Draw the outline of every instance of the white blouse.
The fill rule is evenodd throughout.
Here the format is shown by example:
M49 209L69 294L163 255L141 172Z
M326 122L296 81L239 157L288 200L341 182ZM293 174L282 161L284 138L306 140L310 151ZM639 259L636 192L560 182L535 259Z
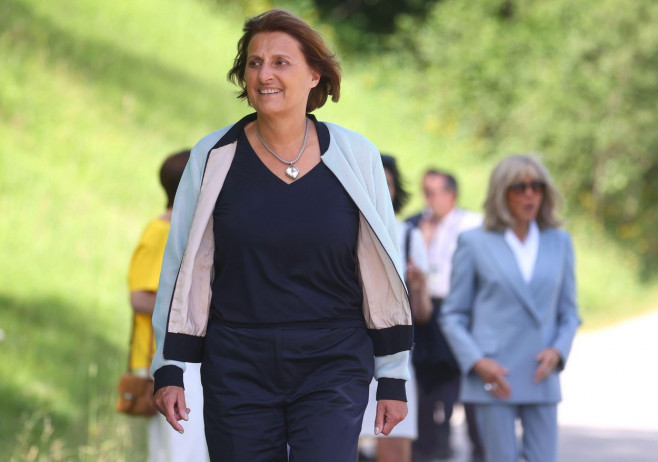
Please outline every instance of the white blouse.
M529 283L532 277L537 257L540 236L539 229L534 219L530 224L528 233L523 243L511 229L507 229L504 236L507 243L513 252L522 275L525 282Z

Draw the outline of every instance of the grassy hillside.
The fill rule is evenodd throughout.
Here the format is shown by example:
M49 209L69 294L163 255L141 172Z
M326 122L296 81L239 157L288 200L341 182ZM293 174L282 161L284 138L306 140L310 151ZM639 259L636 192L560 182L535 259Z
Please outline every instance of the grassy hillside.
M192 144L210 130L228 124L250 110L234 98L234 90L225 80L243 19L239 13L203 0L164 2L156 0L99 2L85 1L3 0L0 4L0 248L0 325L5 337L0 343L0 450L2 460L44 460L127 461L143 459L143 422L118 416L113 410L115 380L125 367L130 315L125 278L129 257L144 224L163 209L164 198L158 187L156 171L165 154ZM383 150L399 155L410 184L415 184L424 168L432 164L455 170L464 184L462 203L479 210L490 164L472 157L474 141L460 135L451 120L440 119L423 107L423 98L413 99L400 90L411 76L380 71L374 62L344 63L344 85L341 103L321 109L318 116L363 132ZM593 224L572 222L576 239L583 310L588 323L594 325L644 310L656 293L636 282L634 265ZM413 186L414 200L408 211L421 207L417 189Z
M236 26L199 2L177 2L163 7L162 2L8 1L0 3L0 66L3 77L0 86L0 160L2 225L0 229L0 325L6 337L0 345L0 453L23 461L33 445L64 454L63 460L136 460L133 449L141 450L141 441L130 436L142 427L113 413L114 382L125 365L130 316L126 290L126 266L145 221L161 212L165 203L157 181L157 169L165 154L189 145L211 129L226 124L241 112L224 77L235 47Z

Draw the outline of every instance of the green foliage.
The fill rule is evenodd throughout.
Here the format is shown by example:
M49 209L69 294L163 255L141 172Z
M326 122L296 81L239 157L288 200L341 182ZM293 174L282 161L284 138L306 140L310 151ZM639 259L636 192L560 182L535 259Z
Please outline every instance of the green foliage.
M403 17L411 17L420 20L437 0L281 0L276 2L265 0L257 0L237 3L230 0L209 0L222 7L232 7L239 10L249 18L272 8L282 8L287 9L309 21L322 30L326 37L337 44L341 49L341 56L361 56L385 51L386 38L395 32L397 21Z
M359 29L364 33L387 34L393 33L395 29L395 18L403 14L419 14L425 12L432 2L428 2L420 0L381 0L361 1L339 0L316 0L315 4L321 17L334 24L349 23L352 28ZM353 46L358 46L358 43L352 43Z
M658 82L653 76L658 66L658 32L654 26L658 18L658 3L648 0L629 3L621 0L584 1L554 0L549 2L481 0L474 2L447 0L436 5L428 19L422 23L407 21L400 24L401 33L394 38L394 44L401 53L410 48L414 50L412 68L422 75L414 92L427 94L427 101L437 113L458 118L460 128L470 137L480 140L481 154L497 156L510 152L541 151L567 197L567 204L572 213L585 213L604 224L607 230L642 260L641 271L646 277L658 269L658 242L656 238L658 185L653 179L658 171L658 133L655 129Z
M113 410L116 382L126 363L130 315L125 278L130 254L146 221L164 210L165 200L157 182L157 169L167 153L192 144L208 131L226 124L243 111L225 79L239 31L202 5L188 1L169 6L165 13L159 1L92 3L85 1L52 2L7 0L0 3L0 141L0 213L0 324L5 338L0 343L0 390L0 459L108 461L144 459L143 422L118 416Z
M383 39L395 31L396 20L404 15L420 19L437 0L426 1L422 0L373 0L365 1L343 0L315 0L315 5L323 22L332 24L335 29L338 42L345 52L361 54L378 52L383 50Z

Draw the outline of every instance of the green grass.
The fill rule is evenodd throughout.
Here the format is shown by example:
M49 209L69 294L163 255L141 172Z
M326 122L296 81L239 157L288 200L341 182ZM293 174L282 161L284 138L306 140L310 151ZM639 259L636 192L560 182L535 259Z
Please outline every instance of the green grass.
M127 263L144 224L163 209L164 199L157 182L157 169L166 154L192 144L210 130L226 125L250 110L234 98L235 89L226 82L242 20L241 13L226 8L218 9L208 1L164 2L157 0L101 2L71 1L5 0L0 3L0 221L0 327L6 335L0 346L0 458L15 461L128 461L144 459L144 422L117 415L113 410L116 380L125 367L130 317L126 284ZM332 121L364 133L383 150L397 155L414 196L406 214L422 207L417 184L423 169L431 165L454 170L462 183L462 205L479 211L491 162L477 159L478 143L460 133L454 120L439 119L408 88L403 68L396 72L392 56L383 68L371 62L344 64L344 84L341 102L318 110L318 118ZM636 281L636 264L599 229L588 223L571 226L577 247L581 305L587 326L600 326L654 307L658 291ZM253 9L267 8L270 2L261 1Z
M38 447L40 460L52 448L61 448L62 460L138 460L144 445L142 424L114 414L115 381L125 367L130 315L126 287L127 261L146 221L162 211L165 202L157 181L157 168L167 153L192 144L210 129L227 124L240 110L223 76L234 51L237 29L203 4L192 2L173 4L163 13L161 2L34 2L9 0L0 5L0 55L3 77L0 89L0 140L0 210L4 218L0 230L0 326L7 337L0 344L0 392L0 454L11 454L14 460L30 459ZM182 37L191 36L196 46L187 48Z

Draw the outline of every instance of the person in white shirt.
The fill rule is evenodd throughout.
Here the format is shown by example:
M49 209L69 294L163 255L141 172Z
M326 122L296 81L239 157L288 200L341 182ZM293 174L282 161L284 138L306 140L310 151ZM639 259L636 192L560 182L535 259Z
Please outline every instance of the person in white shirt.
M450 458L453 452L450 442L450 422L454 405L458 398L459 380L459 369L438 325L442 302L448 294L450 285L451 260L457 245L457 238L461 232L479 226L482 221L481 215L457 207L458 185L453 175L432 168L423 175L422 185L427 207L421 214L412 217L407 221L420 229L427 247L429 264L428 287L433 307L432 321L426 325L416 325L414 330L415 344L413 358L418 384L418 414L419 434L414 446L414 461ZM473 461L482 460L482 452L472 411L469 405L466 412L472 449Z
M406 382L407 403L409 412L406 418L395 427L388 436L374 435L372 423L375 416L377 403L376 399L377 385L375 380L371 382L369 401L363 418L360 444L361 460L375 459L379 462L411 462L411 446L417 435L417 399L415 378L412 365L410 365L410 380ZM426 324L430 319L432 307L427 290L428 261L426 248L420 231L408 223L397 220L398 241L402 259L405 264L405 277L411 303L414 322L418 324ZM409 193L404 187L395 157L383 153L381 157L388 187L395 213L399 213L409 199ZM366 450L373 446L374 457ZM370 444L369 438L375 438L374 445Z
M528 155L513 155L503 159L492 171L485 207L484 227L462 233L454 256L450 292L443 305L441 328L458 362L462 375L460 400L474 405L487 461L492 462L553 462L557 462L557 404L561 399L559 375L566 363L576 331L580 323L576 301L573 248L569 234L559 229L560 221L556 215L559 196L546 169L536 157ZM520 449L516 437L516 420L523 429Z

